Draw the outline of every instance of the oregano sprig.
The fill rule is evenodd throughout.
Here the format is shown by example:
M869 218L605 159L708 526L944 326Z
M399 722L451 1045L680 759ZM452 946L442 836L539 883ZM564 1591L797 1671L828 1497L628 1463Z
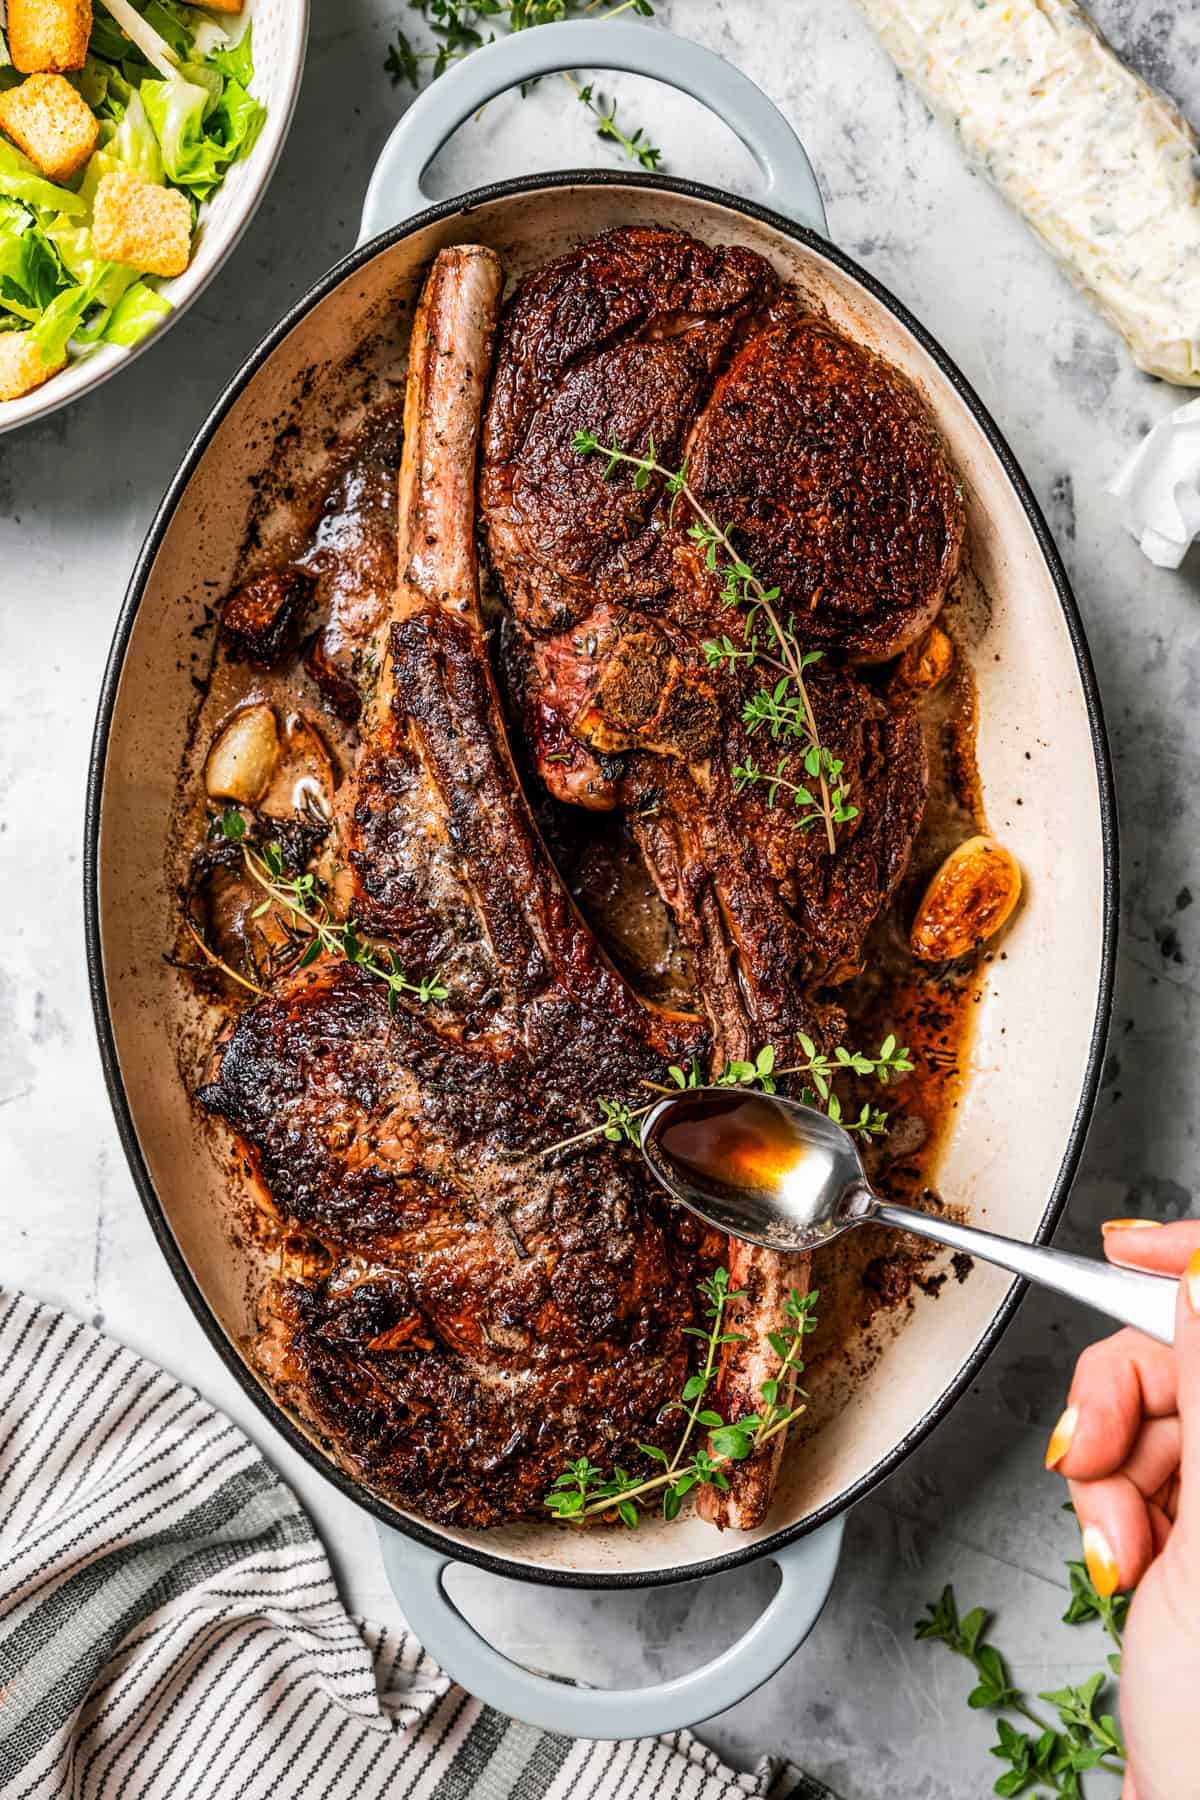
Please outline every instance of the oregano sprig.
M726 634L703 645L708 666L766 663L783 671L777 683L746 700L742 715L748 734L766 728L774 741L790 740L800 754L805 781L784 775L790 764L785 751L773 775L766 773L751 757L734 769L736 791L765 783L768 805L774 806L781 791L788 795L797 815L795 823L804 832L823 825L830 854L836 853L836 827L859 816L843 780L844 763L822 744L804 673L822 658L821 651L802 649L791 617L785 625L778 612L779 587L766 588L736 549L728 528L721 527L689 484L687 462L674 471L659 462L652 434L644 454L631 453L615 437L606 444L591 430L577 431L572 446L578 454L605 456L604 478L609 480L620 466L632 467L634 490L645 490L655 476L663 480L672 516L680 497L686 500L695 517L686 534L699 550L709 571L721 578L721 604L740 613L744 645L739 651ZM771 650L765 653L760 641L759 622L766 624Z
M769 1335L770 1345L780 1360L776 1375L761 1384L762 1411L729 1422L703 1401L717 1374L722 1345L743 1342L740 1334L726 1330L727 1310L745 1291L730 1288L728 1270L720 1266L698 1284L707 1326L688 1326L684 1331L704 1342L698 1369L688 1377L678 1397L663 1412L683 1411L684 1427L672 1454L654 1444L640 1443L635 1447L662 1470L649 1477L638 1477L615 1462L607 1471L584 1457L568 1462L543 1502L558 1519L576 1523L614 1511L625 1526L636 1529L643 1508L658 1496L665 1519L675 1518L688 1494L703 1483L729 1489L728 1470L751 1456L786 1428L804 1411L804 1403L795 1404L795 1382L804 1365L801 1355L804 1338L817 1327L814 1311L817 1291L801 1294L793 1289L785 1305L785 1326ZM698 1429L705 1431L707 1442L687 1452Z

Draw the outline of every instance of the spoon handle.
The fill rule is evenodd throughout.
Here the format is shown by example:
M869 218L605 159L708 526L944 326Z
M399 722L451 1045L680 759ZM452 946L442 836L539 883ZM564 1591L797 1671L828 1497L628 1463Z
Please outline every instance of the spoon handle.
M1177 1282L1174 1278L1128 1270L1050 1247L1038 1246L966 1226L888 1202L878 1201L869 1216L872 1222L885 1223L935 1241L1011 1271L1039 1285L1073 1298L1166 1344L1174 1343Z

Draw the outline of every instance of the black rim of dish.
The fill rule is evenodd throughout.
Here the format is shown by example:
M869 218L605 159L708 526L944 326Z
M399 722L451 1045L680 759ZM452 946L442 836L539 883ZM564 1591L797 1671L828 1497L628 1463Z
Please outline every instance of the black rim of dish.
M104 775L110 730L128 643L149 574L178 503L226 413L275 349L315 306L356 270L418 229L493 202L569 186L631 188L696 199L756 220L820 254L860 284L911 333L969 408L1022 504L1057 592L1076 663L1088 716L1097 776L1103 859L1101 967L1089 1054L1072 1126L1034 1241L1047 1241L1063 1209L1079 1164L1099 1085L1111 1009L1118 930L1118 851L1115 789L1098 685L1078 606L1043 514L1005 439L976 393L942 348L899 300L829 240L766 207L707 185L677 178L617 171L573 170L494 183L438 204L351 251L311 288L255 348L214 404L167 489L142 547L117 622L98 702L88 776L83 867L86 950L93 1009L103 1070L122 1145L156 1240L215 1352L262 1413L308 1463L382 1523L449 1557L513 1579L582 1589L615 1589L664 1585L701 1578L769 1556L848 1510L889 1476L948 1413L991 1353L1016 1311L1027 1284L1016 1282L971 1353L924 1416L859 1480L813 1514L747 1546L673 1568L592 1573L538 1567L489 1552L485 1536L464 1544L397 1510L346 1474L299 1429L282 1405L268 1394L225 1334L180 1252L143 1158L119 1064L108 1004L101 946L99 848Z

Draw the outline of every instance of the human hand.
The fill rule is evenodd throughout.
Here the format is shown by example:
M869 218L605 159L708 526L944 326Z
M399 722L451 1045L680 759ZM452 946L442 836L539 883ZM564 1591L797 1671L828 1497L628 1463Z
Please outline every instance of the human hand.
M1165 1226L1118 1221L1104 1227L1105 1252L1111 1262L1181 1277L1175 1345L1172 1349L1128 1329L1086 1348L1078 1361L1065 1410L1051 1438L1045 1464L1066 1476L1081 1529L1087 1570L1102 1597L1138 1584L1124 1634L1120 1714L1130 1756L1122 1800L1196 1800L1200 1795L1200 1306L1200 1222Z

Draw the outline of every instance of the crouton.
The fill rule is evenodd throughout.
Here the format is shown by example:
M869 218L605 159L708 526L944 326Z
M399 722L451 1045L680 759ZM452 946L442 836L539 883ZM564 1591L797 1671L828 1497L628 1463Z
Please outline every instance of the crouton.
M37 388L65 365L65 354L56 362L43 362L39 348L31 331L0 332L0 401L13 400Z
M190 205L183 193L145 181L127 169L104 174L98 185L94 201L92 238L96 252L102 259L130 266L143 273L165 276L179 275L188 267L192 225Z
M0 92L0 127L47 177L59 183L70 178L87 162L97 142L98 122L91 109L63 75L55 73L35 73L17 87Z
M8 46L13 65L21 73L76 70L83 67L92 26L92 0L8 0L7 9Z

